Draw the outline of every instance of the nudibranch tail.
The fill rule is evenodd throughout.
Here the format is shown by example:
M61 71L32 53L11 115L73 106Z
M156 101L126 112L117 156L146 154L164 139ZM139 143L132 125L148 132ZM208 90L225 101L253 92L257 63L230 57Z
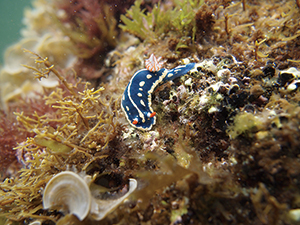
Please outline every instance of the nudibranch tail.
M152 108L152 94L156 88L158 86L167 81L172 80L187 73L194 67L195 63L190 63L190 64L179 66L173 69L169 70L163 68L156 71L152 71L148 68L137 71L132 77L123 94L122 99L121 106L125 114L127 119L131 125L138 129L146 131L152 128L156 121L156 113ZM149 60L154 60L155 63L157 63L155 56L151 54Z
M194 68L195 64L196 63L190 63L185 65L179 66L178 66L170 70L169 70L167 74L163 80L163 82L167 82L168 81L173 80L181 76L186 74L187 73L192 69Z
M160 70L162 68L163 62L159 62L161 58L162 57L156 58L154 54L151 54L150 58L146 60L145 61L145 65L146 69L150 71L151 72L156 72Z

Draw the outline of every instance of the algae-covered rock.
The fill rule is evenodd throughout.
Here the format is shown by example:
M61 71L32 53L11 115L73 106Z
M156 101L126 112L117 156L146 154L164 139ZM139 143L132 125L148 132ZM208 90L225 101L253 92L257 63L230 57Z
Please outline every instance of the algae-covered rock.
M0 190L0 218L8 224L283 224L297 224L299 220L299 179L300 171L299 148L300 133L299 54L299 1L243 1L239 2L206 0L156 1L55 1L35 0L32 8L25 11L26 26L22 32L23 38L16 44L7 49L4 65L0 72L1 108L0 131L0 162L2 166ZM155 63L167 71L191 63L195 68L175 79L152 87L147 100L156 114L156 124L148 131L136 129L129 124L121 108L121 99L126 87L135 73L149 67L149 59L156 61L152 54L163 61ZM77 177L91 200L82 216L78 212L80 203L72 204L58 200L43 208L52 180L64 173ZM142 103L125 109L128 114L143 113ZM130 103L139 98L127 94ZM73 185L68 184L63 196L69 196L68 188ZM146 74L142 83L150 81Z

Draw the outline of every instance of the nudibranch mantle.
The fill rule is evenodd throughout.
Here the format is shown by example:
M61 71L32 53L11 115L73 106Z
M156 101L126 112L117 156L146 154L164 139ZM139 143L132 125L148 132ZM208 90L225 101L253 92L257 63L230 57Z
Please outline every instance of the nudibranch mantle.
M127 119L131 125L138 129L146 131L151 129L156 122L155 113L152 108L152 94L156 87L168 81L172 80L185 74L195 67L195 63L189 63L189 64L176 67L170 70L163 68L158 71L152 71L152 72L147 69L142 69L138 71L133 75L126 88L122 97L121 106L125 114Z

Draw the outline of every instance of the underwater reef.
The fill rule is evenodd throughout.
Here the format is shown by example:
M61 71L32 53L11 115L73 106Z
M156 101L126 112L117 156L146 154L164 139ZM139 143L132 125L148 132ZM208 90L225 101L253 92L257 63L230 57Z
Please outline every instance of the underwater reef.
M19 42L7 48L3 65L0 69L0 176L0 224L14 225L21 224L39 225L86 224L139 224L143 225L176 224L251 224L292 225L300 223L300 13L300 0L269 1L245 0L238 1L218 0L107 1L103 0L33 0L31 9L25 9L22 38ZM135 113L142 118L155 118L150 129L139 129L137 119L129 121ZM144 87L149 89L147 97L137 104L140 99ZM182 68L181 76L171 79ZM142 113L147 106L150 110L149 114ZM150 72L149 64L158 68ZM125 98L129 105L121 106ZM131 85L138 88L129 92ZM152 76L159 76L157 80L152 80Z

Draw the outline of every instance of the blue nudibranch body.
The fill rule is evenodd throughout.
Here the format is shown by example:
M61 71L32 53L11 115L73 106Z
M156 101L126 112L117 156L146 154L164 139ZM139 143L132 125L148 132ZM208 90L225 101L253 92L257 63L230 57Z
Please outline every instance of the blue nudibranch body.
M161 65L155 57L156 56L152 55L151 56L146 64L147 69L143 69L136 72L132 77L123 94L122 99L121 105L127 119L131 125L141 130L150 130L156 121L155 113L152 108L152 102L151 100L153 92L157 86L181 76L185 74L190 71L194 67L195 63L190 63L186 65L176 67L170 70L164 68L160 69ZM152 72L148 70L149 64L151 68L155 68L159 71L152 70ZM148 62L152 59L156 59L154 61L155 65Z

